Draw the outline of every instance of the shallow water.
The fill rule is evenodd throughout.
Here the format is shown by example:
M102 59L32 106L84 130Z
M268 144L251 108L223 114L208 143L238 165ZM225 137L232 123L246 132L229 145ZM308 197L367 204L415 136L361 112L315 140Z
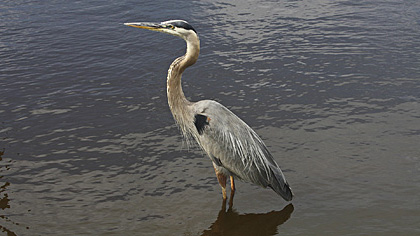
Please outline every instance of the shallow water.
M414 0L326 1L304 1L271 1L182 1L176 2L150 1L143 3L132 1L82 2L58 1L1 1L0 6L0 89L0 231L4 235L418 235L420 231L420 57L420 3ZM254 128L263 139L282 168L295 193L291 206L270 190L239 182L233 206L222 207L220 190L209 159L199 150L185 146L174 123L166 101L166 71L173 59L185 52L184 41L170 36L123 26L124 21L161 21L170 19L187 19L199 33L202 47L199 61L184 73L184 91L190 100L214 99L224 104Z

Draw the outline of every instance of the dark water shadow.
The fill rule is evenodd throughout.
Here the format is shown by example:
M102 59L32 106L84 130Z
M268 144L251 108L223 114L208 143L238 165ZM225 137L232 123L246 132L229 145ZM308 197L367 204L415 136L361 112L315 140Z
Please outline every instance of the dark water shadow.
M229 209L226 212L226 204L224 202L216 220L210 227L209 229L204 231L200 236L271 236L277 234L277 227L288 220L294 210L294 206L290 204L286 206L280 211L272 211L267 213L253 214L255 213L247 214L240 214L236 212L230 203Z
M2 221L8 221L12 223L13 224L17 225L17 223L15 223L9 219L9 218L4 215L3 216L3 211L11 207L10 206L9 200L10 201L8 194L6 193L7 187L11 184L8 182L3 183L0 183L0 219L0 232L4 232L8 236L15 236L16 234L7 228L3 226L2 225ZM4 169L9 169L8 165L0 165L0 174L3 170ZM0 163L3 159L2 157L5 151L4 148L0 153ZM2 181L4 175L0 175L0 182Z

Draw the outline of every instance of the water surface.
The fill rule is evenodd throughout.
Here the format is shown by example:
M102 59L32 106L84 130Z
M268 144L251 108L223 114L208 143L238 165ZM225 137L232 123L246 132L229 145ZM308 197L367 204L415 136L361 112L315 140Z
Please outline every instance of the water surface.
M420 3L414 0L330 1L204 1L108 1L104 2L34 1L0 2L0 89L0 231L5 235L414 235L420 234L420 136ZM190 100L213 99L227 106L257 131L281 166L295 193L291 206L270 190L239 182L233 207L222 206L220 190L209 159L199 150L185 146L174 123L166 101L166 73L171 61L185 52L184 41L170 36L123 26L122 22L163 20L184 19L189 21L199 33L202 47L199 61L183 74L184 90Z

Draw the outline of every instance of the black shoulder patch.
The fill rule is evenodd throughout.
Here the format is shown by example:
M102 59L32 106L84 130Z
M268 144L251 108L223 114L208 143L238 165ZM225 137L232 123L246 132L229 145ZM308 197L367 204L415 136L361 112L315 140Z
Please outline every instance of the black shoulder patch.
M209 125L208 121L208 117L203 115L197 114L196 116L195 114L195 119L194 123L196 128L197 128L197 130L200 135L203 134L204 129L206 125Z

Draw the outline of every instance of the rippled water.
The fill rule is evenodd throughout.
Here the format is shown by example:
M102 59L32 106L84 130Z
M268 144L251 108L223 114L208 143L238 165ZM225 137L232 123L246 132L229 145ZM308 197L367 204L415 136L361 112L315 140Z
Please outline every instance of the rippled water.
M420 3L416 0L330 1L326 0L308 1L148 1L144 3L133 1L7 1L0 2L0 155L0 231L4 235L380 235L420 235L420 225ZM199 62L184 73L184 91L191 100L214 99L226 105L253 127L266 143L284 172L295 193L292 203L286 203L270 190L239 182L233 207L223 207L220 190L209 159L199 151L185 146L173 121L166 100L166 71L173 59L185 52L184 41L170 36L123 26L126 21L160 21L169 19L187 19L199 32L202 48Z

